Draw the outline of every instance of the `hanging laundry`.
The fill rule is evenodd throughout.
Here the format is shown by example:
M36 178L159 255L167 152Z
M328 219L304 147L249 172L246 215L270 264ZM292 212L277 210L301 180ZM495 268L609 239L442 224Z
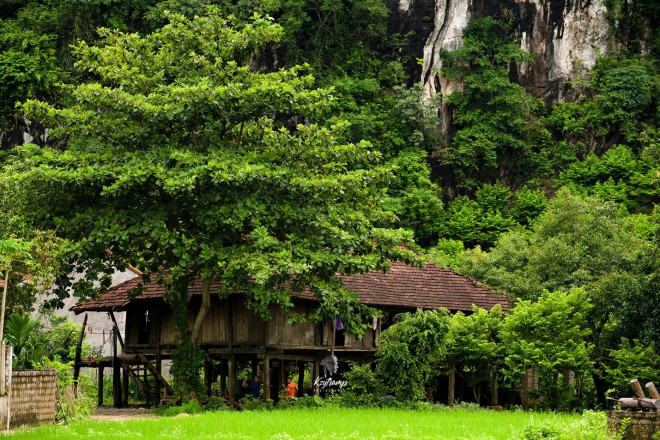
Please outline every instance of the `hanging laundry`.
M344 330L344 326L343 323L342 323L339 315L336 315L335 329L338 331Z

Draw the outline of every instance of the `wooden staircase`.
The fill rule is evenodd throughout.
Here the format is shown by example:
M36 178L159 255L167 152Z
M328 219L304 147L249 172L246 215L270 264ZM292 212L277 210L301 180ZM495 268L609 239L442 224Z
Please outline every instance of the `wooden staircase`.
M159 404L161 400L161 393L163 389L166 390L167 394L172 395L172 388L162 376L158 370L154 365L156 361L148 359L144 354L137 354L135 357L137 362L129 362L119 356L118 359L121 367L135 383L138 388L143 392L146 398L148 406L155 406Z

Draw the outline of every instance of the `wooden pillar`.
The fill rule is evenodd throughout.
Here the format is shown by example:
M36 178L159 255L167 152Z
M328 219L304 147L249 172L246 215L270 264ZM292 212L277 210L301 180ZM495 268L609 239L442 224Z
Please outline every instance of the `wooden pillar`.
M449 406L453 406L454 402L455 390L455 370L452 370L449 375L448 386L448 404Z
M129 391L129 377L128 373L124 370L123 372L122 379L122 401L123 405L128 405Z
M77 389L78 379L80 371L81 356L82 350L82 345L84 338L85 329L88 317L88 315L86 312L83 322L77 345L76 345L74 361L73 384L74 396L78 397L77 396Z
M220 388L221 394L225 393L227 390L226 382L227 374L227 362L223 359L221 359L220 366Z
M236 361L234 355L230 355L228 362L228 382L227 387L228 393L231 399L235 399L235 385L236 379L235 375Z
M256 359L251 362L252 372L252 377L250 378L251 382L254 378L254 377L258 375L258 367L259 361L260 360ZM260 379L263 380L263 378Z
M650 398L655 399L660 399L660 394L657 390L653 382L649 382L645 384L645 387L648 393Z
M155 368L160 376L162 377L162 361L160 349L160 345L158 342L156 345ZM162 394L161 384L160 380L156 380L156 385L155 389L156 395L156 405L159 405L163 397ZM157 327L160 329L160 326Z
M635 396L636 397L641 399L646 398L646 396L638 380L639 379L634 379L630 381L630 385L632 389Z
M145 363L143 374L143 382L148 391L150 391L148 381L148 373L146 364ZM152 402L150 392L145 392L146 400L146 406L149 407L156 404L155 402Z
M117 333L116 328L113 328L113 343L112 347L113 351L113 393L114 407L118 408L122 408L121 395L121 369L120 364L117 357Z
M220 375L221 364L220 364L216 362L211 362L211 383L213 384L218 382L218 379ZM210 392L213 392L212 388Z
M427 385L424 389L425 393L425 400L426 400L432 403L434 401L433 394L433 387Z
M119 330L119 328L113 312L111 311L110 310L109 314L112 320L114 327L117 331L117 337L121 347L123 351L125 347L123 339Z
M204 364L204 378L206 387L207 395L208 396L210 397L212 393L212 382L213 384L212 375L213 364L209 361Z
M271 400L271 391L270 368L270 356L266 355L264 362L264 400Z
M287 376L286 363L284 359L280 359L280 382L278 388L278 395L282 389L286 387L287 382L286 381Z
M320 394L320 387L317 380L320 376L320 357L316 355L313 365L312 386L314 391L314 395L319 396Z
M332 321L331 327L332 331L331 340L331 353L334 354L334 352L336 341L336 333L337 335L336 324L337 318L335 317Z
M298 370L298 379L297 383L298 387L298 397L302 397L304 393L304 382L305 362L303 361L299 361L297 362Z
M97 370L98 374L97 380L98 388L98 405L100 408L103 404L104 390L104 377L103 373L104 367L100 366Z

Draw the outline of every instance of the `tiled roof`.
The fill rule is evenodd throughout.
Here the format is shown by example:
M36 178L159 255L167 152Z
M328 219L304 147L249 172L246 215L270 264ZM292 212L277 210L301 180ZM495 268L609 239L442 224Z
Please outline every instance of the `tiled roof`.
M411 267L401 262L393 262L388 273L374 272L344 277L344 285L358 293L358 298L362 303L372 306L382 306L398 308L412 308L435 309L443 307L453 311L471 311L473 305L489 310L496 304L500 304L505 312L508 308L508 299L504 296L495 294L477 284L476 280L439 267L431 263L425 263L421 269ZM71 309L75 312L94 311L126 310L131 301L127 293L132 289L136 288L141 279L138 277L107 289L99 299L78 304ZM134 300L161 298L164 291L162 286L155 284L144 284L143 294ZM202 286L201 280L197 280L189 289L191 294L201 294ZM316 299L310 290L295 295L303 299Z
M388 273L372 272L344 278L344 285L357 292L359 300L365 304L394 307L398 306L428 309L446 308L450 310L472 311L472 305L489 310L496 304L501 304L504 311L508 310L508 299L502 295L498 295L478 285L477 281L472 278L460 275L448 269L442 268L431 263L425 263L421 269L411 267L401 262L393 262Z

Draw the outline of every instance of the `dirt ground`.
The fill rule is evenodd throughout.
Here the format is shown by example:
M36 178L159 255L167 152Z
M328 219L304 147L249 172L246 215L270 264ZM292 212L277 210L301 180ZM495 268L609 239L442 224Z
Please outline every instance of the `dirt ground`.
M91 418L98 421L118 421L134 419L154 418L158 417L153 414L148 413L146 408L125 408L103 407L99 407L94 413Z

